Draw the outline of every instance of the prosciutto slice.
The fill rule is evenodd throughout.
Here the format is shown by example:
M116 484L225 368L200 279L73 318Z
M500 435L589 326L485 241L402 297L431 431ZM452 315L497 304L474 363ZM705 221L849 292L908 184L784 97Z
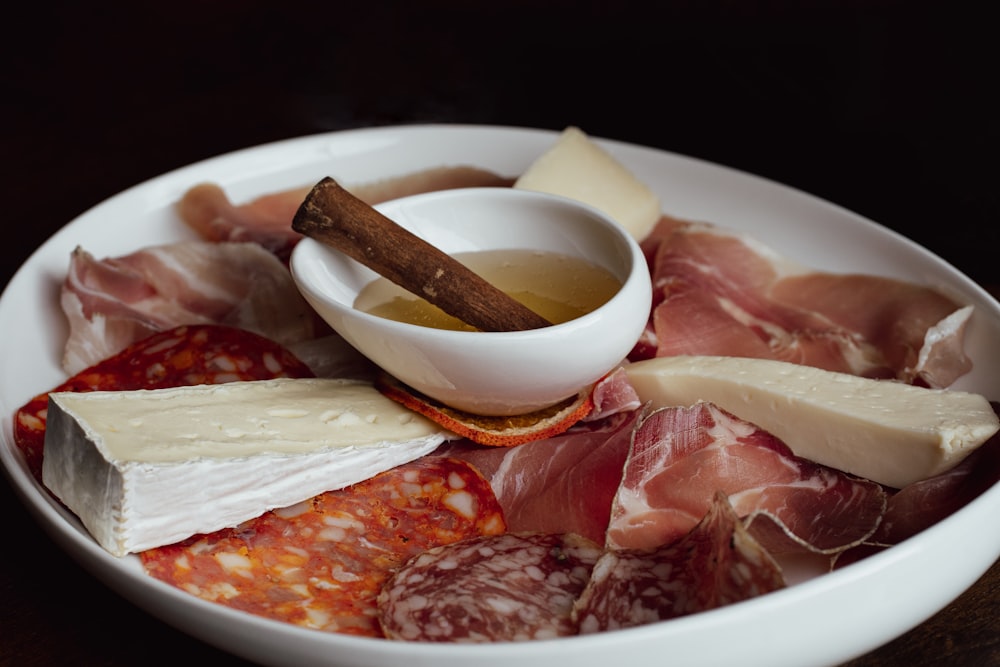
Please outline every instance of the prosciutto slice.
M637 626L708 610L752 598L785 587L779 566L744 528L724 494L716 493L707 513L692 530L675 541L653 549L623 549L606 551L594 566L588 583L574 607L580 635Z
M587 421L596 421L620 412L636 410L641 407L641 402L623 367L619 367L608 374L594 386L591 392L591 399L594 405L592 411L583 419Z
M79 246L71 255L69 269L61 290L61 307L69 322L70 331L64 351L63 368L70 376L116 353L151 334L185 324L220 324L241 328L286 345L313 338L323 327L299 293L287 269L276 257L255 243L214 243L195 241L149 247L127 255L99 260Z
M636 428L621 487L614 498L606 541L609 548L652 549L675 541L692 529L711 508L715 493L723 493L753 535L773 554L793 552L833 554L860 543L875 533L885 509L886 497L881 486L796 457L788 447L774 436L708 402L688 407L664 408L649 413Z
M972 311L929 288L875 276L827 274L800 267L751 239L705 223L688 222L665 217L643 243L654 286L654 305L647 330L632 354L632 359L682 354L736 356L776 359L869 377L888 378L935 387L946 387L972 367L962 348L963 331Z
M287 264L291 252L302 236L290 227L294 215L314 184L262 195L244 204L234 204L224 190L216 183L201 183L190 188L177 203L177 211L182 220L207 241L256 242ZM513 180L479 168L460 166L434 168L348 188L355 196L372 205L411 194L461 187L486 186L510 186Z
M207 241L218 242L253 242L270 252L287 264L292 250L302 236L291 229L291 221L310 188L304 187L262 195L245 204L239 205L233 204L224 190L215 183L201 183L189 189L178 202L177 211L183 221Z
M579 425L556 437L531 442L510 448L480 446L465 440L444 443L435 453L461 459L472 464L488 479L502 507L510 530L517 532L574 533L600 544L604 543L613 499L620 482L633 428L640 411L625 411L595 422Z

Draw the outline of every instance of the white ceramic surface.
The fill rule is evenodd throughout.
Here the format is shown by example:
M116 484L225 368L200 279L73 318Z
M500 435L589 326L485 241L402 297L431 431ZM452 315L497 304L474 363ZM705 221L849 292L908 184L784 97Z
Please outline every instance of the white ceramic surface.
M641 249L623 227L596 209L563 198L515 188L466 188L411 196L376 206L381 213L439 249L450 254L495 250L528 249L582 258L609 270L622 284L620 291L605 304L586 315L561 324L527 331L503 332L448 331L390 320L358 310L353 305L360 290L379 276L357 261L310 238L303 239L294 250L289 264L297 285L309 303L347 341L390 374L419 391L457 409L484 415L518 415L542 409L574 395L623 361L646 325L651 294L649 274Z
M683 665L690 667L717 665L812 667L837 664L887 642L930 617L972 584L1000 556L1000 532L994 529L1000 509L999 484L954 515L900 545L844 569L750 601L672 621L624 631L559 640L497 645L417 645L326 634L258 618L200 600L145 576L136 557L117 560L98 547L72 515L64 511L33 481L12 441L12 415L26 400L64 380L58 361L67 329L55 303L71 250L79 243L99 256L130 252L144 245L193 237L176 218L172 206L187 188L204 180L220 183L237 203L266 192L311 184L328 175L348 185L441 165L475 164L506 175L517 175L556 140L557 133L532 129L465 126L408 126L368 129L306 137L224 155L167 174L122 193L78 217L41 247L16 274L0 300L0 462L14 489L55 542L111 588L164 621L225 650L266 665L353 665L371 667L551 667L554 663L582 667ZM873 222L802 192L741 172L659 150L612 141L600 141L660 196L665 212L744 230L787 256L820 269L869 272L932 284L977 308L967 333L967 348L976 366L956 386L1000 399L1000 305L966 277L928 251Z

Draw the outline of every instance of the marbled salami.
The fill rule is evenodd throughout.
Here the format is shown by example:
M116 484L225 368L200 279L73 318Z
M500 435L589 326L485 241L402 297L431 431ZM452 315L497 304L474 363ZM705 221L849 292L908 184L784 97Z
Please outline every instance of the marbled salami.
M476 643L540 639L577 634L576 624L571 617L574 601L582 591L602 550L596 543L573 534L553 534L530 532L474 538L433 549L414 558L396 572L384 586L378 598L378 614L385 636L391 639L430 642Z
M574 606L574 614L582 634L633 627L704 611L752 598L785 586L780 567L743 527L724 493L716 493L708 513L689 533L678 540L655 549L614 549L607 551L595 565L590 580Z
M383 636L376 618L376 597L385 580L407 560L434 547L477 536L506 532L501 509L487 481L470 465L458 460L432 456L399 466L343 490L328 492L289 508L270 512L236 527L194 537L177 544L142 552L140 557L148 574L201 598L264 617L324 631L371 637Z
M305 364L282 346L264 337L241 329L219 325L185 325L151 335L103 361L76 374L50 391L136 390L286 377L312 377L313 373ZM14 422L14 440L24 455L30 471L40 483L49 391L34 397L16 412Z

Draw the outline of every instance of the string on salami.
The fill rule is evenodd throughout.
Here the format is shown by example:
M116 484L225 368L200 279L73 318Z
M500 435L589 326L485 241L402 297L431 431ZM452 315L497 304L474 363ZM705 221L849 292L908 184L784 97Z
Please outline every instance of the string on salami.
M109 358L76 374L48 392L37 395L16 412L14 422L14 441L23 454L31 474L41 483L41 476L48 393L59 391L137 390L289 377L298 378L314 376L309 367L281 345L262 336L242 329L220 325L185 325L151 335L137 342Z

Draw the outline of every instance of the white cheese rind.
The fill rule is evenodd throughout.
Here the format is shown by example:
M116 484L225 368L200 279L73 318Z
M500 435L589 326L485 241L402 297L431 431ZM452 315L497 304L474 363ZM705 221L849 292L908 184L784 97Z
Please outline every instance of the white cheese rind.
M868 379L780 361L724 357L679 356L648 359L627 366L627 373L641 400L655 407L686 406L701 401L713 403L777 436L799 456L896 488L945 472L1000 430L1000 423L988 400L978 394L913 386L891 381Z
M51 393L47 418L43 482L78 518L101 546L116 556L173 543L197 533L204 533L235 525L275 508L284 507L369 478L380 472L430 453L452 434L384 396L368 383L327 379L280 379L144 391L67 393Z
M624 226L635 239L640 241L647 236L661 216L660 199L621 163L578 128L570 126L566 128L552 147L535 160L515 182L514 187L568 197L588 204L604 212Z

